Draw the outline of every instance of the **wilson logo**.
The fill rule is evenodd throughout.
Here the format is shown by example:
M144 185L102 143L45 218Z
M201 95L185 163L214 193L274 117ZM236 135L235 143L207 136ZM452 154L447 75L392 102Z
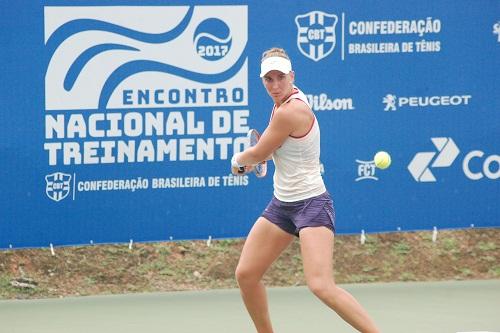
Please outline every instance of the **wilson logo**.
M420 152L416 154L408 166L408 170L417 182L436 182L436 179L430 168L448 167L451 166L461 151L450 137L439 137L431 139L438 152Z

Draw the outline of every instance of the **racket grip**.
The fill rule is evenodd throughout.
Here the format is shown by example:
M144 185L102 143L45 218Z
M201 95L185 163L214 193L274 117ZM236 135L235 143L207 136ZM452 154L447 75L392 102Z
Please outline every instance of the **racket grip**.
M245 173L245 168L243 167L238 167L238 173L242 174Z

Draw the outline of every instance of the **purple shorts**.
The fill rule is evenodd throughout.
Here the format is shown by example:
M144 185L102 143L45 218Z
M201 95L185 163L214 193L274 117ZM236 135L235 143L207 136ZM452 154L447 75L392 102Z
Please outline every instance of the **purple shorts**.
M328 192L326 192L318 196L303 200L294 202L283 202L274 197L272 199L264 211L261 215L262 216L288 233L298 236L301 229L307 227L316 227L325 226L335 232L335 213L332 200Z

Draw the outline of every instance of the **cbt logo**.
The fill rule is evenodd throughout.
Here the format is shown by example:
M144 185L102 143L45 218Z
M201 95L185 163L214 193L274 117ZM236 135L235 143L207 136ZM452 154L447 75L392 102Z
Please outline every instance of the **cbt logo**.
M336 15L318 11L311 11L311 12L301 15L296 16L295 21L298 30L297 39L297 45L300 52L305 56L317 62L330 54L334 49L336 45L336 39L335 28L339 18Z
M45 176L46 184L46 193L49 198L57 202L62 200L67 197L71 190L71 181L72 177L70 174L66 174L59 172L54 173Z
M420 152L416 154L408 165L408 169L410 173L417 182L436 182L436 178L432 172L431 168L437 168L450 167L461 152L451 137L430 138L438 152ZM492 180L500 179L500 156L495 154L490 155L485 157L485 152L478 150L474 150L466 154L462 163L462 168L466 177L472 180L479 180L485 177Z

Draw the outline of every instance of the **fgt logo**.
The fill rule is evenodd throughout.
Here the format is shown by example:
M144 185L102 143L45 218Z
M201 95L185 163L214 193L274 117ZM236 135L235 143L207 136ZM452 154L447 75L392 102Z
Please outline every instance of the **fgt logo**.
M417 182L436 182L436 178L431 171L431 168L440 167L450 167L454 161L460 152L460 151L452 139L444 137L439 137L437 138L431 138L434 145L438 150L438 154L432 163L434 156L436 156L436 152L420 152L416 154L408 166L408 170ZM431 163L433 164L429 167Z

